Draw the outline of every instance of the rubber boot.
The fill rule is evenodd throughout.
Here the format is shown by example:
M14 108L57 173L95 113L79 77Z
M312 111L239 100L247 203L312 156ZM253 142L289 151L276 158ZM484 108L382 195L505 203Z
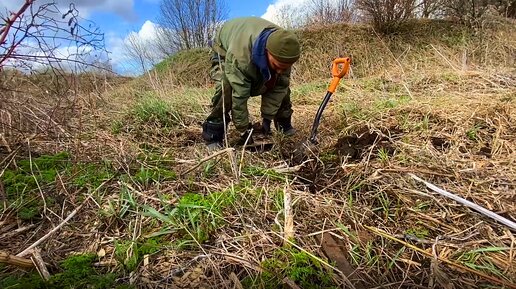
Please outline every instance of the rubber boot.
M276 130L280 132L286 136L292 136L296 133L296 129L292 126L291 122L291 118L275 118L274 122L275 124Z

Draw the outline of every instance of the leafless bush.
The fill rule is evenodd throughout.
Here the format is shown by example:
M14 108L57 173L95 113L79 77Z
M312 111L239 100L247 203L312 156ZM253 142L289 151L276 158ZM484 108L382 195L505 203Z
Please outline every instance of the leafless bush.
M423 18L437 18L442 16L443 14L443 6L446 1L444 0L417 0L416 3L415 11L417 16Z
M72 3L66 12L61 12L56 1L40 2L33 0L25 0L17 11L9 12L1 17L0 30L0 115L1 133L6 135L13 134L22 135L44 133L66 135L66 119L77 111L80 97L81 73L88 71L106 71L111 67L104 46L104 36L93 23L81 18Z
M516 1L512 0L451 0L443 2L443 8L446 16L457 19L468 25L473 26L480 24L482 17L489 11L498 13L501 16L505 17L516 18Z
M310 0L309 5L308 24L330 24L339 23L346 22L344 23L354 22L356 19L356 15L354 12L354 0Z
M404 23L409 19L413 17L416 5L415 0L357 0L356 2L357 8L361 10L366 18L370 20L377 31L387 34L394 32L398 29L400 25Z

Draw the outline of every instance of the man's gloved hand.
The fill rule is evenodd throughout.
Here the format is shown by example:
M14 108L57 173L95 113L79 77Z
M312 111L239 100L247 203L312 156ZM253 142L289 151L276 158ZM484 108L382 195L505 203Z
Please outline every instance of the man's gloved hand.
M248 128L243 132L240 135L240 137L237 143L235 144L240 145L245 145L247 141L247 145L253 144L254 142L253 138L252 137L252 124L249 124Z

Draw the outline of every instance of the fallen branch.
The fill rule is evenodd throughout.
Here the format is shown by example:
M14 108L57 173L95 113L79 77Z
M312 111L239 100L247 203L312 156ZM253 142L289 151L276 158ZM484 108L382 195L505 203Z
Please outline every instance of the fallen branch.
M495 220L507 226L516 232L516 223L501 216L495 213L476 204L456 195L446 191L430 183L425 181L418 177L412 174L409 174L412 178L425 184L429 188L434 191L444 196L454 200L465 206L477 211L482 214Z
M70 219L74 217L77 213L87 201L90 198L88 198L78 207L69 214L61 223L46 234L30 246L15 256L22 257L30 253L32 249L36 247L42 243L47 239L54 233L57 231L67 223Z
M102 187L112 179L107 180L102 183L94 190L88 195L81 205L80 205L67 216L61 223L46 234L30 246L15 256L22 257L30 253L32 249L36 247L46 240L47 239L54 233L66 224L69 220L75 216L80 209L86 204L93 194L94 194Z
M32 225L29 225L22 227L16 229L5 233L4 235L0 236L0 240L8 239L13 237L19 234L35 227L37 226L34 224L30 224Z
M227 148L223 150L221 150L203 159L198 163L194 166L189 169L180 175L184 176L196 169L205 162L209 160L217 157L225 153L229 153L234 151L234 148Z
M29 268L34 267L32 260L19 257L15 256L3 251L0 251L0 263L4 263L20 267Z
M34 248L32 251L32 256L31 258L35 265L42 278L47 281L50 279L50 273L49 273L45 263L43 260L42 256L41 256L39 248Z

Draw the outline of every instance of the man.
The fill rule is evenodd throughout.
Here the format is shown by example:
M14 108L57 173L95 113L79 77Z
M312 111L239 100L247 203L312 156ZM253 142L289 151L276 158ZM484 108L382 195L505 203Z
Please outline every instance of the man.
M274 121L276 129L286 135L292 135L296 132L291 123L292 109L289 84L291 66L300 58L300 46L299 41L295 34L261 18L253 17L235 19L225 22L217 32L212 45L213 54L210 75L216 83L216 91L212 99L212 110L203 125L202 137L210 146L222 144L226 127L223 122L230 122L230 113L235 126L240 133L239 144L244 144L249 137L248 144L253 142L249 134L251 126L247 104L249 97L261 95L261 112L263 133L271 135L271 122Z

